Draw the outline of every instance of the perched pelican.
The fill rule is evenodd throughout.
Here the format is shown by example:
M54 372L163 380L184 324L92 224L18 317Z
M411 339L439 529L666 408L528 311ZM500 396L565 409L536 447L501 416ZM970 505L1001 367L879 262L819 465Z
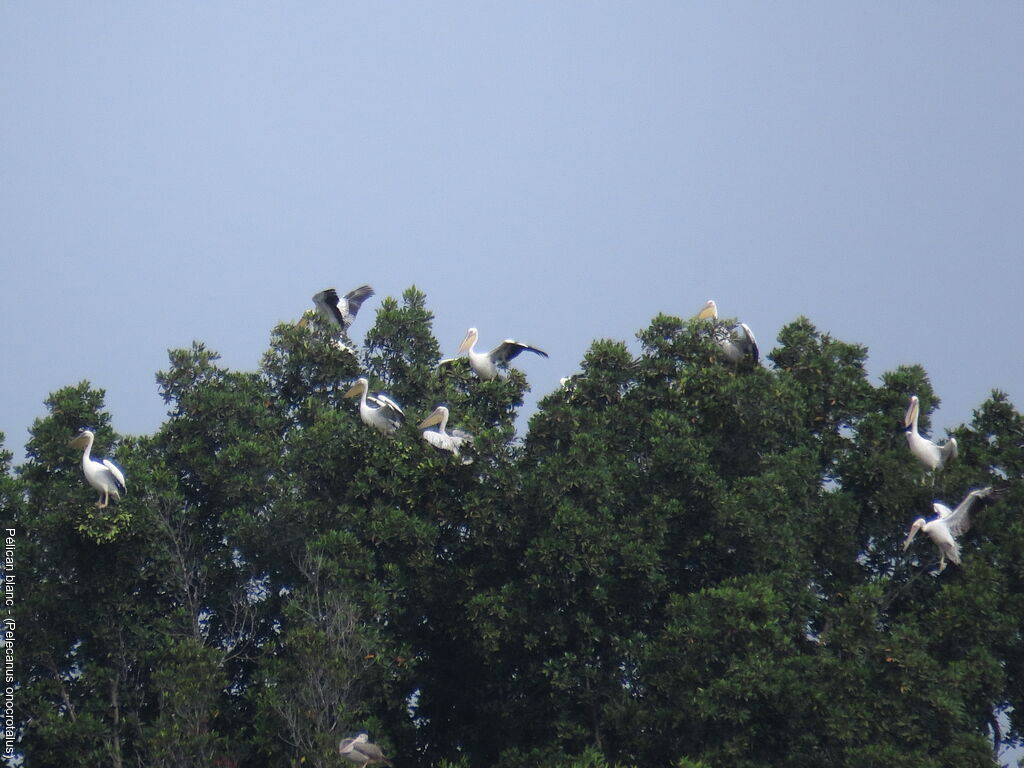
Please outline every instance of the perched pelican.
M933 509L939 516L929 521L921 517L914 521L903 545L903 552L907 549L920 529L929 535L940 551L940 573L946 566L946 559L959 566L961 561L959 545L955 538L967 531L971 525L970 515L972 510L977 504L982 506L996 502L1006 491L994 490L991 486L980 489L971 490L954 510L939 502L933 502Z
M440 450L447 451L459 457L459 450L463 445L472 443L473 438L471 434L460 429L453 428L450 432L446 430L449 417L449 409L444 406L438 406L430 415L419 424L419 428L423 430L422 435L423 439ZM462 457L462 464L472 464L472 458ZM426 429L433 425L438 425L436 430Z
M478 377L484 380L492 380L498 377L498 367L507 367L509 362L524 351L529 351L548 358L547 353L535 347L513 340L506 340L487 353L475 352L475 345L478 339L478 332L476 328L469 328L466 336L458 350L459 354L467 352L471 368L475 371Z
M746 362L752 365L756 365L759 355L755 337L749 326L744 323L739 323L731 329L724 326L717 326L714 332L714 339L721 349L727 360L737 367L742 363ZM715 300L709 299L696 317L701 320L717 320L719 315Z
M949 438L941 447L918 433L918 422L920 406L918 397L914 394L911 398L903 423L911 453L928 469L933 471L942 468L948 460L958 455L958 450L955 438Z
M354 320L359 309L366 299L374 295L373 289L368 285L363 285L340 297L334 287L314 294L313 300L322 317L331 325L345 334Z
M390 761L386 758L378 746L368 741L368 736L367 732L361 732L356 737L342 739L339 745L339 753L360 766L364 766L374 763L380 763L391 765Z
M369 395L368 390L368 379L361 378L345 393L344 397L351 397L361 395L359 407L360 417L364 423L375 428L386 435L395 433L404 421L404 413L398 404L385 395L380 393Z
M97 508L106 508L111 500L119 502L122 494L126 492L125 478L122 469L109 459L93 459L90 454L94 441L94 434L90 429L85 429L68 443L73 448L83 448L82 467L87 482L100 493L100 497L96 503Z

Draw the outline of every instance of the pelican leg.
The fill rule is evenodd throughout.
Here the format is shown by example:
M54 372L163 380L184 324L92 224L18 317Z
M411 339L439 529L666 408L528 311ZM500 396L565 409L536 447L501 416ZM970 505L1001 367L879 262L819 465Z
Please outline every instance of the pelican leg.
M96 501L96 506L98 509L102 509L106 508L109 504L109 492L104 492L102 499L102 504L100 500Z
M941 574L945 569L947 564L945 554L944 552L940 553L940 557L939 566L937 573Z

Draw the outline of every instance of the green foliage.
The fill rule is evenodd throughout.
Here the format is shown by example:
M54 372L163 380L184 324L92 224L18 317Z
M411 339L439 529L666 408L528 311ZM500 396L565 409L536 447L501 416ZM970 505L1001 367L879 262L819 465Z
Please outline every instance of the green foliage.
M402 307L390 297L384 299L377 313L377 320L366 336L368 356L367 367L373 378L381 381L391 390L391 394L401 403L421 402L429 399L437 393L432 370L440 358L440 347L430 332L433 315L426 308L426 296L413 286L404 292Z
M31 765L344 766L337 740L365 729L400 765L609 768L636 766L992 766L995 734L1006 744L1024 736L1024 643L1018 617L1024 613L1024 417L997 391L954 433L962 455L940 472L928 476L910 455L900 425L910 394L920 397L925 432L938 399L922 367L906 365L868 382L865 348L833 339L802 318L783 328L764 365L738 369L724 363L709 324L660 314L639 335L639 355L617 340L594 341L576 375L542 399L522 441L513 426L528 385L521 372L481 383L461 360L442 365L424 294L411 287L400 300L383 298L363 351L344 348L319 319L275 327L259 371L228 371L202 343L170 353L168 369L156 375L169 415L154 436L118 437L100 392L85 382L56 391L32 429L25 463L12 470L10 452L0 451L0 502L18 532L19 748ZM924 534L902 552L907 527L938 498L954 505L971 487L1004 485L1008 493L962 536L963 564L936 573L936 549ZM128 493L121 503L99 511L69 440L85 425L96 430L96 454L115 456L126 468ZM389 438L364 425L345 391L361 375L402 403L409 421ZM469 465L424 443L414 425L443 402L454 424L475 434Z

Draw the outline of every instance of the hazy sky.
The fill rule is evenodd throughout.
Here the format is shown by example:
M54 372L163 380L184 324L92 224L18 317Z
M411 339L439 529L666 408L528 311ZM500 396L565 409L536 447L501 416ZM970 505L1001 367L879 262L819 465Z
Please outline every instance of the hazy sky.
M471 324L487 347L509 336L547 349L551 359L519 358L533 385L532 403L572 372L595 337L629 340L659 312L691 316L712 296L724 314L750 323L766 353L781 327L802 314L838 338L868 345L871 380L902 363L922 363L944 403L934 421L943 428L964 422L995 387L1024 407L1019 295L1024 287L1024 3L616 2L324 2L26 3L0 0L0 300L3 322L0 427L17 459L49 392L84 379L105 390L116 431L149 434L166 416L153 376L167 365L166 351L201 339L235 369L255 369L275 323L298 318L316 290L371 283L382 297L415 285L426 292L444 354L451 355ZM360 340L380 302L367 301L351 333Z

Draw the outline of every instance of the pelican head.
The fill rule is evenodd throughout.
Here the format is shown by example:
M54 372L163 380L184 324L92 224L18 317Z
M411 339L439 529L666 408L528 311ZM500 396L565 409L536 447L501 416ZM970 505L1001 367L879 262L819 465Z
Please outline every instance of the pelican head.
M344 395L345 398L353 397L361 395L363 393L368 391L368 380L365 378L359 378L355 383Z
M460 346L457 352L460 354L473 347L478 339L478 330L472 327L468 329L467 334Z
M447 421L449 414L448 408L444 406L438 406L433 412L418 425L418 429L423 429L436 424L442 424Z
M94 432L89 429L83 429L78 435L70 440L68 444L71 447L78 449L84 448L90 441L94 440Z
M919 518L914 521L906 538L901 549L905 552L918 532L920 530L925 526L926 522L924 518Z
M718 312L716 303L713 299L709 299L701 310L697 315L697 319L701 320L714 319L718 319Z
M916 395L912 395L904 419L904 428L910 428L917 424L920 408L919 399Z

